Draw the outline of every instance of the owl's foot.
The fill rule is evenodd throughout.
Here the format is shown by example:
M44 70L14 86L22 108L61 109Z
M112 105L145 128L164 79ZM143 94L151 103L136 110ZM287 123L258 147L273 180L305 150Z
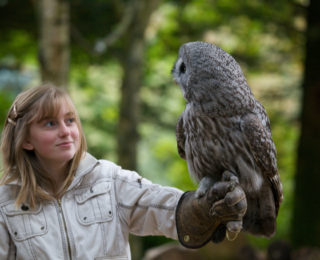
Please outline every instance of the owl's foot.
M224 182L216 183L214 188L215 192L220 199L214 202L210 210L210 215L218 217L224 219L222 223L225 224L226 236L229 241L233 241L235 239L242 229L242 219L246 211L247 207L245 194L240 185L237 177L233 174L229 172L224 172L222 180ZM226 194L222 200L219 194Z
M234 205L236 204L243 199L239 194L240 190L235 190L236 188L239 184L239 180L237 176L231 172L229 171L224 171L222 175L222 182L218 183L216 183L214 188L213 191L214 196L215 194L216 201L213 205L210 211L214 216L215 214L215 207L219 207L220 205L224 205L225 202L229 204L230 205ZM204 177L201 181L200 183L206 178L209 178L209 177ZM227 194L223 199L222 194ZM213 186L213 181L214 180L210 178L212 180L211 186L212 184ZM199 186L198 190L200 187L200 185Z
M230 183L229 186L230 191L234 190L235 187L239 184L239 180L237 176L233 173L230 171L224 171L222 175L222 181L228 182Z
M229 182L226 186L226 182L219 182L221 183L216 183L212 189L211 197L214 198L214 196L219 199L214 199L214 202L210 210L210 214L213 216L234 216L235 213L240 211L240 216L246 212L247 206L246 198L245 194L239 184L235 188L231 188ZM226 194L225 197L221 199L221 194Z
M207 176L203 177L205 178L202 178L197 189L195 193L195 196L196 198L200 198L204 196L210 188L214 185L214 181L211 177Z

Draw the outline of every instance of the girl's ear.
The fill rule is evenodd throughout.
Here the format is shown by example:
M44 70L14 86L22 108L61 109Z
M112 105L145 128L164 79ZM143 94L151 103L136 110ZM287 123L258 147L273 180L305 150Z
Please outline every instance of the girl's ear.
M27 150L33 150L34 148L34 147L27 139L22 145L23 148Z

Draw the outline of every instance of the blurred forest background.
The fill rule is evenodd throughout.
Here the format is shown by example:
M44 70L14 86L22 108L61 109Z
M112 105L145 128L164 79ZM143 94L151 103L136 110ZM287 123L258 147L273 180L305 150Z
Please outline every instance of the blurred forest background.
M277 225L277 233L272 239L258 238L244 233L234 242L226 241L217 245L210 244L199 251L198 259L246 259L246 253L251 252L251 259L261 259L272 246L279 245L294 252L305 248L320 249L320 198L319 194L320 174L320 1L314 0L98 0L0 0L0 127L2 128L7 111L15 96L23 89L49 81L68 89L80 113L90 152L97 157L115 161L125 168L136 170L143 176L159 184L175 186L184 190L196 189L196 185L190 180L185 162L178 156L175 138L175 124L185 105L180 89L172 80L171 70L181 44L190 41L200 40L214 43L233 55L240 64L255 95L265 107L270 118L273 136L277 149L279 171L284 188L284 200L280 209ZM141 259L148 249L172 241L161 237L133 238L132 243L133 259ZM317 259L314 253L313 258L302 259ZM274 259L291 259L283 257Z

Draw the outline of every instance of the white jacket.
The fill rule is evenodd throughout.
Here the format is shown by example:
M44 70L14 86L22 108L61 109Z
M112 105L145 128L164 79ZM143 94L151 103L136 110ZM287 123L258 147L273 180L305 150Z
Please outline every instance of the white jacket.
M72 183L61 200L43 203L35 209L31 209L26 205L22 205L20 209L15 207L15 197L16 183L0 186L0 259L21 259L25 260L34 259L79 259L83 260L98 259L131 259L128 237L129 233L140 235L163 235L177 240L177 234L175 220L175 208L183 192L177 189L154 184L131 171L124 170L113 163L105 160L97 160L88 153L80 164Z

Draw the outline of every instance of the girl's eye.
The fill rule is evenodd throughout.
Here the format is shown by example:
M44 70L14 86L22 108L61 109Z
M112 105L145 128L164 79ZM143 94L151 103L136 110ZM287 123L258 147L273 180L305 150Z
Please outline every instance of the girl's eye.
M55 122L53 121L47 121L45 124L46 127L51 127L55 126Z
M68 118L67 121L69 124L74 123L75 122L75 118Z

